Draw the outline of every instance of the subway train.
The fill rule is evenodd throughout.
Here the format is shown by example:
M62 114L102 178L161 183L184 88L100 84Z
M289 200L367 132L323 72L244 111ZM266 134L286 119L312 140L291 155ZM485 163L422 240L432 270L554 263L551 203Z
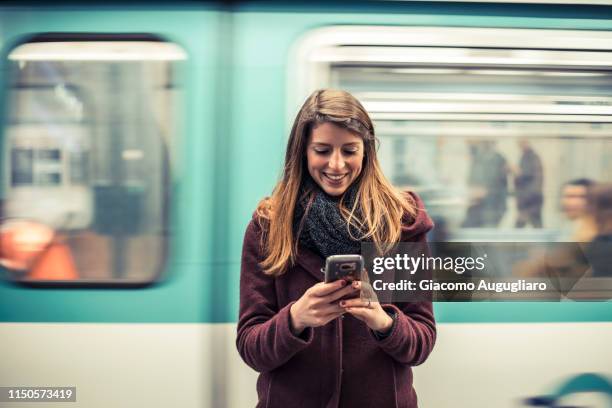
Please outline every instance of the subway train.
M256 373L239 358L235 345L241 253L245 229L259 200L269 195L281 171L289 129L302 102L316 88L341 88L353 93L374 119L382 168L393 185L418 191L436 224L430 240L466 242L551 242L571 236L560 200L564 184L577 178L612 183L612 1L490 1L230 2L43 2L0 5L2 166L0 244L0 387L76 387L76 407L254 407ZM586 294L586 301L435 302L438 341L428 361L415 369L415 387L422 407L612 406L612 304ZM525 144L539 157L543 196L539 222L519 226L518 189L511 180ZM501 176L493 205L475 208L473 198L479 184ZM30 403L6 399L1 406L26 407Z

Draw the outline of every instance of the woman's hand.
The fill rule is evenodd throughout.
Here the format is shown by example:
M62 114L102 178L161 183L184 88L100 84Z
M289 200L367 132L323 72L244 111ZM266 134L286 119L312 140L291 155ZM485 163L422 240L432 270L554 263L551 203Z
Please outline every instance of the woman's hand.
M360 289L352 285L348 285L344 279L329 283L318 283L309 288L290 308L291 328L294 333L298 335L307 327L317 327L322 326L345 313L345 309L338 304L338 300L343 297L353 295Z
M366 300L359 298L343 300L339 304L344 310L360 320L364 321L369 328L380 333L385 333L389 331L393 324L393 320L381 306L379 302L375 300ZM360 290L362 287L362 281L354 281L352 285L354 288Z

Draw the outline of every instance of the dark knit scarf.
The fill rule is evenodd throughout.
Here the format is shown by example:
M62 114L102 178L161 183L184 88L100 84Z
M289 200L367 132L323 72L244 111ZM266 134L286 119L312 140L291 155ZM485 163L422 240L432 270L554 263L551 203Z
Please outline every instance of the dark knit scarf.
M298 240L300 244L317 252L324 257L343 254L361 254L361 241L353 239L349 234L346 222L339 209L340 198L329 196L317 186L311 186L301 189L300 199L296 205L294 216L294 231L299 234ZM350 210L356 201L357 186L351 185L342 198L344 206ZM353 237L359 237L363 234L356 226L351 225L350 230Z

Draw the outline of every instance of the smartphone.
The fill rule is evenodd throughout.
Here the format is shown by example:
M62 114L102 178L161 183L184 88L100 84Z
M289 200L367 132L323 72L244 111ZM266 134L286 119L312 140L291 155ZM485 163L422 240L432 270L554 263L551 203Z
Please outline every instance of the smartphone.
M362 255L333 255L326 258L325 275L325 282L327 283L335 281L339 279L345 279L349 281L360 280L361 272L364 268L364 261Z

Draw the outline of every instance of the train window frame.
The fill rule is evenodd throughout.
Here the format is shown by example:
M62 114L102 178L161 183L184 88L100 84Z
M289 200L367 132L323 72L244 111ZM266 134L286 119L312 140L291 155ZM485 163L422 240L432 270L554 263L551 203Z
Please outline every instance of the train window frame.
M184 93L167 96L172 99L169 134L162 132L158 148L161 157L159 174L155 178L155 193L159 200L151 214L155 214L151 220L157 225L152 231L144 232L143 239L148 240L154 237L159 254L156 261L145 267L148 272L142 276L129 276L125 272L129 259L121 257L124 262L111 261L103 277L83 278L78 275L74 278L53 277L40 279L28 278L27 275L56 244L57 231L40 222L32 229L49 241L41 241L35 259L21 265L21 272L17 270L12 271L6 266L11 264L10 259L0 258L2 276L9 282L28 286L43 287L59 287L134 288L150 286L161 281L169 261L169 230L171 199L171 183L175 167L174 151L182 129L179 112L176 105L183 105ZM29 62L43 61L47 62L114 63L139 62L145 65L150 62L166 63L171 72L167 73L167 86L171 85L181 91L180 83L175 74L181 62L188 59L187 53L180 44L155 34L143 33L63 33L35 33L18 39L5 49L3 56L5 62L17 63L20 67ZM87 156L77 157L62 151L52 157L42 152L33 151L33 155L40 154L50 160L54 157L60 161L65 171L54 178L47 180L50 175L42 174L42 180L75 185L86 183L89 177L88 169L83 168L84 174L72 174L75 167L83 166L83 160L88 161ZM13 147L8 133L9 105L14 91L10 86L16 75L5 76L2 98L2 116L5 124L0 130L3 157L11 157ZM22 227L32 220L16 219L4 213L4 205L12 188L13 169L9 165L12 160L6 160L2 170L2 217L0 221L0 229ZM125 146L121 156L123 160L142 159L143 152L136 158L136 151ZM127 188L134 193L139 186L130 184L132 178L126 168L121 179L122 184L128 183ZM159 112L152 108L148 119L160 121ZM31 171L32 187L37 188L35 169ZM95 143L95 139L105 136L91 134L88 143ZM52 163L43 163L49 171L53 169ZM114 235L109 235L109 242L117 239ZM117 273L127 275L117 280ZM98 223L97 216L91 223ZM111 257L120 256L112 252ZM96 187L95 195L97 200L98 192ZM149 85L143 80L142 86ZM2 243L8 242L3 236ZM145 137L153 137L150 132ZM62 237L59 242L64 243Z
M528 66L534 69L561 67L565 69L612 71L612 32L580 30L462 27L382 26L347 26L324 26L311 30L298 39L291 50L288 65L287 97L286 126L290 126L296 108L315 89L329 87L332 82L332 67L386 67L403 64L419 67L454 68L476 61L485 67L514 69ZM612 97L602 104L594 100L567 101L553 97L534 97L531 106L513 106L512 119L522 122L542 122L542 111L547 113L544 120L549 122L612 123ZM385 106L385 95L380 93L365 96L356 94L370 113L373 120L412 120L427 121L434 117L450 120L475 119L497 121L508 120L509 116L502 113L513 103L512 99L492 101L502 106L501 113L493 111L480 115L474 115L474 111L465 105L457 111L456 101L433 101L432 105L437 104L430 113L427 108L412 110L406 106ZM490 237L472 230L475 234L450 241L489 241ZM447 112L430 114L446 102ZM522 237L510 235L504 238L520 241ZM433 96L421 95L424 101Z

